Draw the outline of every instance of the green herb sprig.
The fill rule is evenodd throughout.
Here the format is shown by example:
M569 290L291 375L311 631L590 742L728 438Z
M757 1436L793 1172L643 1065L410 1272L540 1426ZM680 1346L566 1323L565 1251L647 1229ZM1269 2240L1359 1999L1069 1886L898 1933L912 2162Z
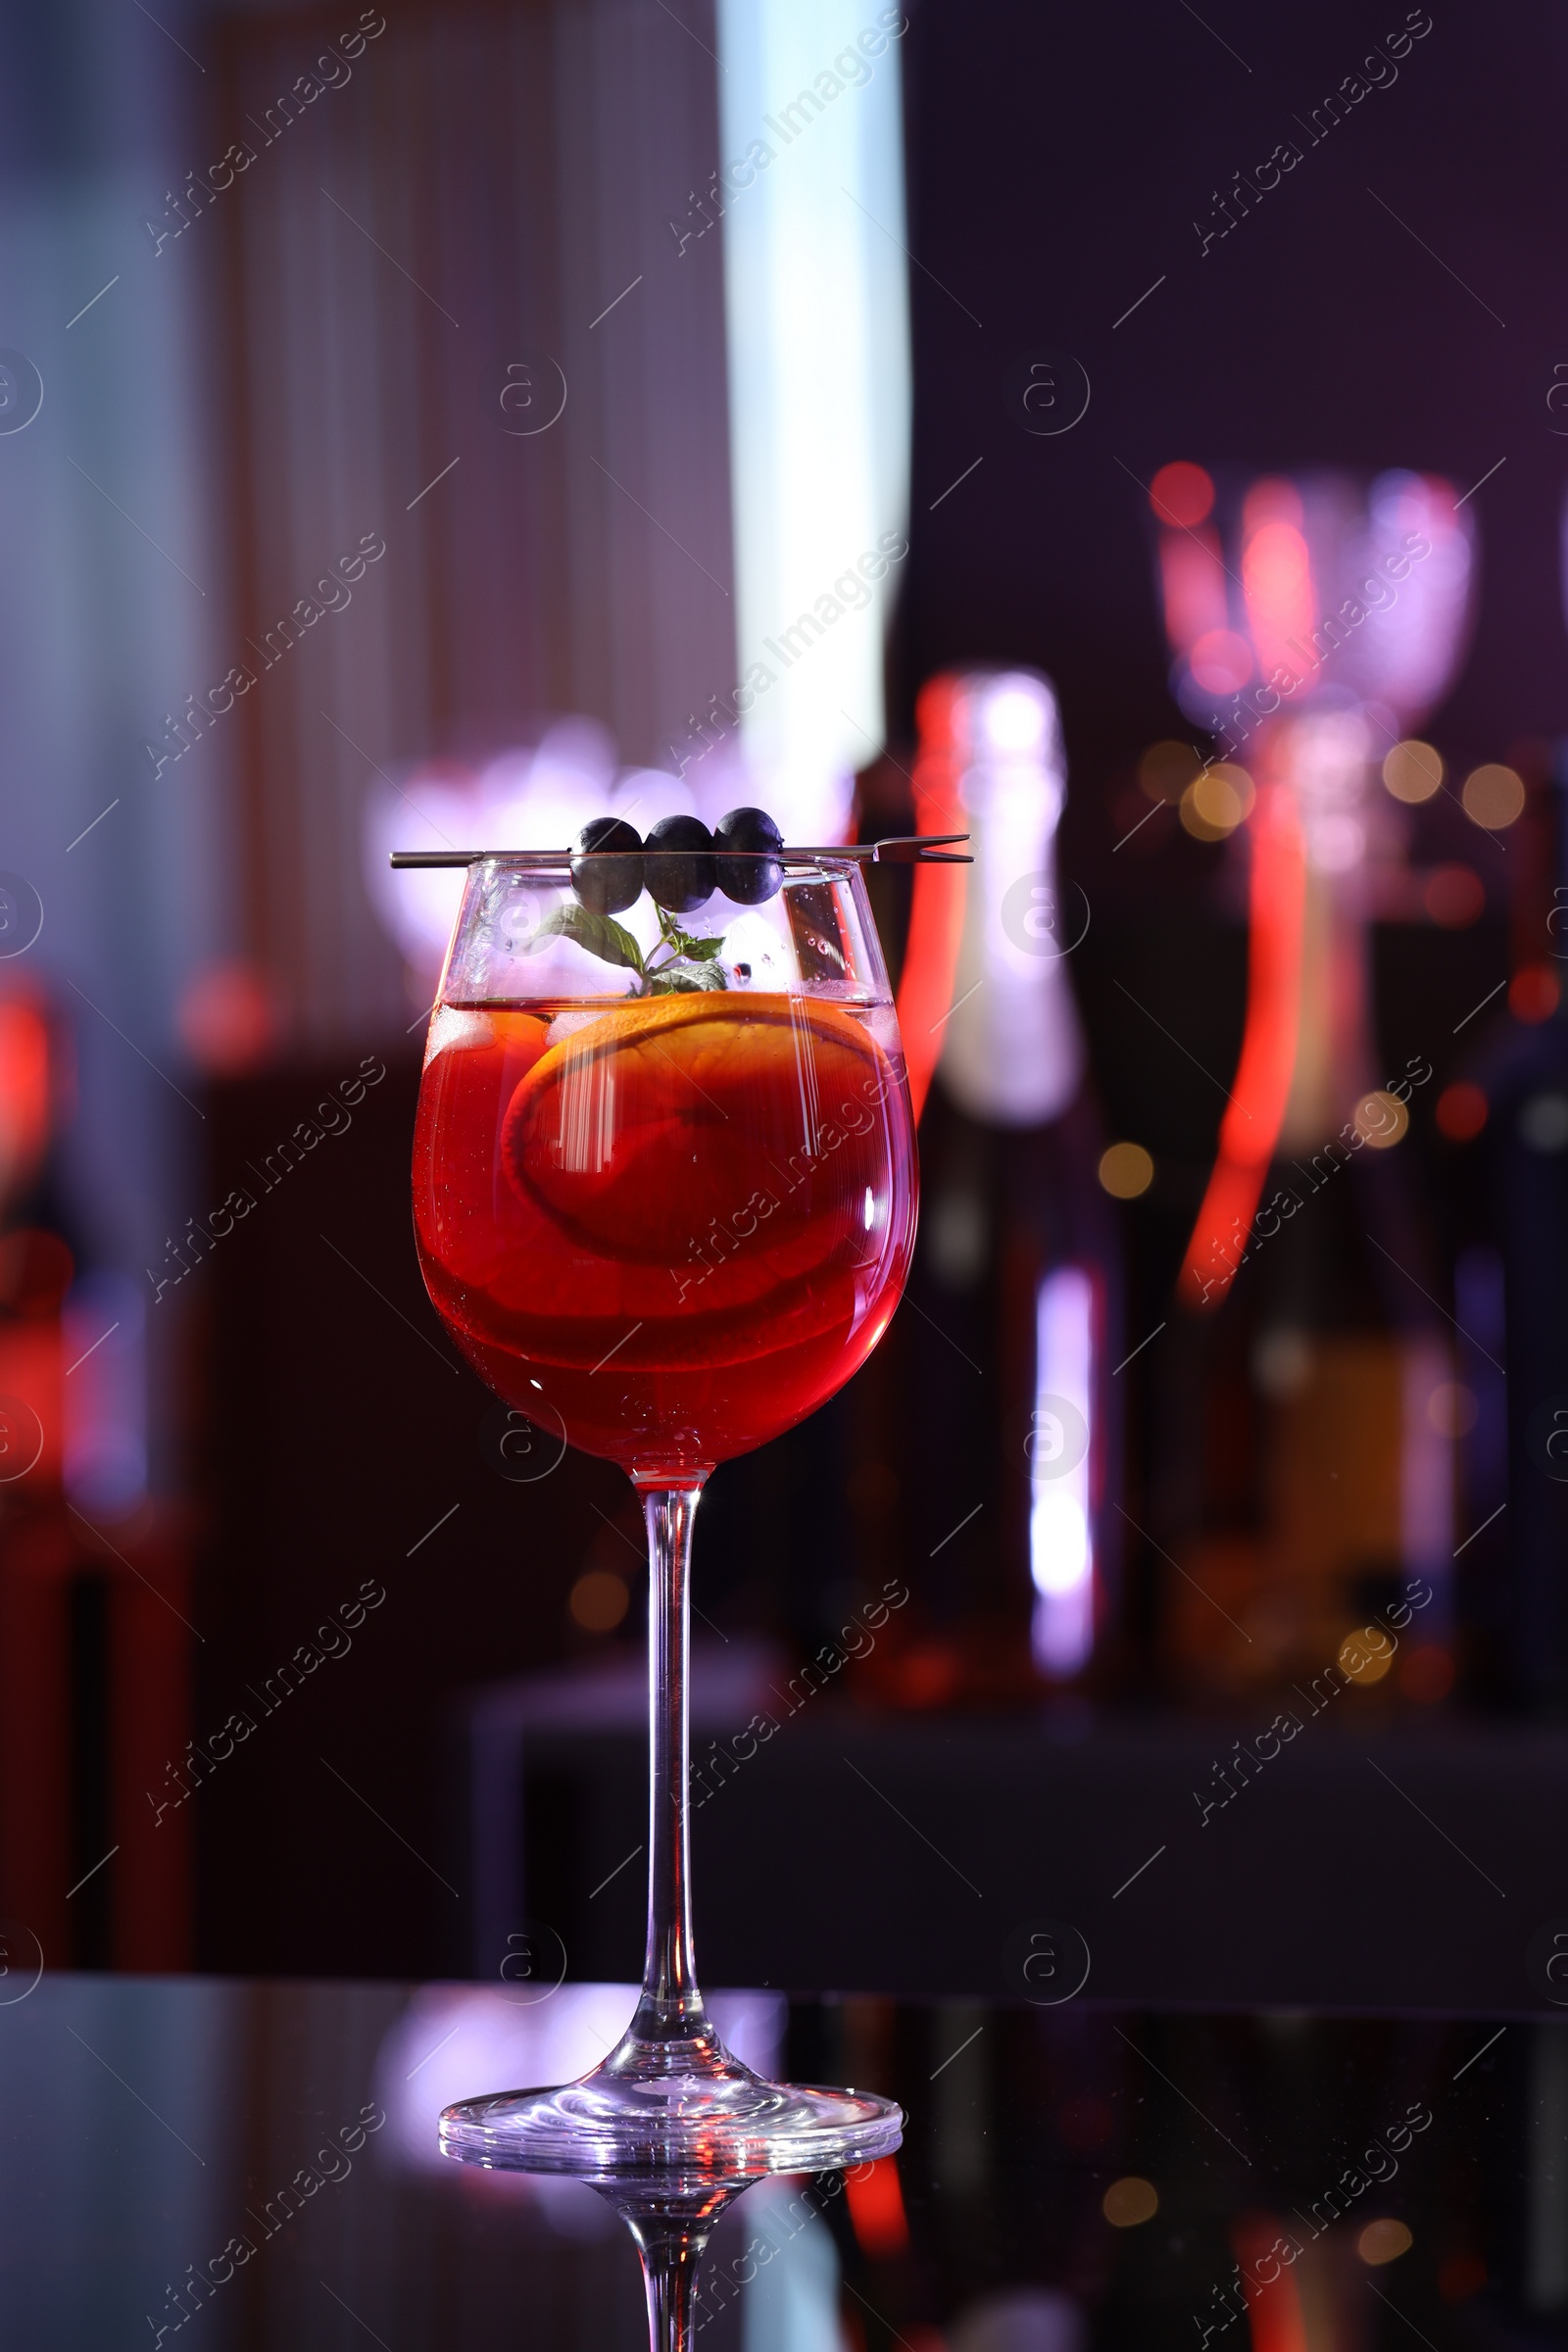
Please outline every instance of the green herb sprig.
M599 960L635 972L639 983L633 994L646 996L724 990L729 984L717 961L723 944L720 937L693 938L666 909L659 908L660 942L653 954L667 950L662 961L647 961L634 936L615 920L573 902L563 905L542 923L529 952L536 951L550 936L569 937ZM696 970L676 969L679 964L696 965Z

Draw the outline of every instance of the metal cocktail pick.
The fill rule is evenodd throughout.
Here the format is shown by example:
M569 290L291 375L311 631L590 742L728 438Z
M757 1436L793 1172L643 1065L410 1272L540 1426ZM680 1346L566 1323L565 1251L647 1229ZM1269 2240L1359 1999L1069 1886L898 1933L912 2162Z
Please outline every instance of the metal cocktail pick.
M869 844L822 847L784 847L774 854L782 862L808 864L826 858L892 863L973 862L966 854L953 852L950 845L968 841L966 832L948 835L892 837ZM558 850L502 850L392 852L389 860L392 869L430 868L462 868L493 858L528 868L559 869L583 859L621 858L625 854L616 850L587 851L565 848ZM757 850L703 849L704 858L759 859ZM644 848L639 854L645 858L685 855L681 852L662 853Z

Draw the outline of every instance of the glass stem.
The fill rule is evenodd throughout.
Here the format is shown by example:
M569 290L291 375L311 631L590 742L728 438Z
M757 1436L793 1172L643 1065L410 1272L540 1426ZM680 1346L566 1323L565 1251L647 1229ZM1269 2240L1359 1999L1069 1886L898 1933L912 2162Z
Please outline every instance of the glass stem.
M643 1985L630 2035L645 2043L689 2045L696 2040L717 2049L696 1978L691 1909L689 1847L689 1587L693 1527L701 1490L701 1479L690 1485L644 1490L650 1566L649 1624L650 1792L648 1931Z
M694 2340L694 2310L699 2260L709 2235L706 2227L694 2232L681 2229L632 2225L641 2259L649 2323L650 2352L688 2352Z

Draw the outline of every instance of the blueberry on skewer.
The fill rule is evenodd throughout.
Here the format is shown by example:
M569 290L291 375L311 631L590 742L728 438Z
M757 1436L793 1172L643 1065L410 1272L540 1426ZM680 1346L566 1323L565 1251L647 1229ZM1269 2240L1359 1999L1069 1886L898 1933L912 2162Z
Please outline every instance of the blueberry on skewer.
M604 815L591 820L578 834L577 852L615 852L616 857L577 855L570 863L571 885L580 904L601 916L616 913L632 906L641 894L644 880L643 844L638 832L623 820Z
M717 861L718 886L734 903L750 906L760 905L777 894L782 882L782 867L777 855L783 848L782 837L774 820L760 808L741 808L724 814L714 832L714 845L718 850L765 853L751 858L727 857Z
M647 836L646 885L657 904L670 913L688 913L704 905L715 889L714 861L711 855L713 838L698 817L675 813L657 822Z

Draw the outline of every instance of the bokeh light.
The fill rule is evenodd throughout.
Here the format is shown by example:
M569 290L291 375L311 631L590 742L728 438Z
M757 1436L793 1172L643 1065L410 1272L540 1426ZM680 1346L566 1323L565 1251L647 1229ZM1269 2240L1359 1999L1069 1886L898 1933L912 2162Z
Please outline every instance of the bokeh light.
M1190 666L1193 679L1206 693L1217 697L1237 693L1251 677L1253 666L1252 651L1246 638L1229 628L1219 628L1207 632L1199 638L1191 650Z
M1549 1019L1557 1009L1560 999L1560 986L1557 976L1547 964L1539 963L1522 968L1511 981L1508 993L1508 1008L1517 1020L1528 1025L1535 1025Z
M1461 799L1466 812L1476 824L1490 831L1500 831L1512 825L1523 811L1526 799L1525 785L1515 770L1499 763L1486 763L1472 771L1463 784Z
M1436 1106L1436 1120L1440 1131L1451 1142L1468 1142L1481 1133L1487 1121L1489 1106L1487 1097L1480 1087L1469 1081L1456 1081L1442 1091Z
M1451 1652L1436 1643L1426 1642L1401 1652L1396 1680L1403 1695L1418 1705L1437 1704L1449 1694L1455 1680L1455 1666Z
M1171 738L1152 744L1142 756L1138 764L1139 783L1146 796L1153 802L1175 805L1200 771L1201 761L1196 750L1189 744Z
M1180 820L1187 831L1200 840L1214 841L1226 838L1249 816L1255 801L1255 789L1246 769L1234 764L1222 762L1206 769L1188 786L1180 801Z
M1338 1654L1337 1664L1348 1679L1364 1688L1378 1683L1388 1674L1396 1654L1393 1642L1387 1633L1365 1627L1354 1630L1344 1639Z
M1358 1102L1354 1114L1354 1128L1366 1145L1375 1150L1387 1150L1397 1144L1408 1130L1409 1120L1407 1107L1397 1097L1383 1090L1375 1090Z
M1423 886L1423 904L1430 918L1443 927L1457 929L1472 925L1485 910L1486 897L1484 885L1474 869L1462 863L1446 863L1432 870Z
M571 1589L568 1600L569 1613L576 1624L590 1633L606 1633L613 1630L625 1617L629 1603L629 1589L619 1576L605 1570L589 1570L579 1577Z
M1568 1097L1555 1089L1548 1088L1532 1094L1522 1104L1518 1114L1517 1131L1522 1141L1533 1151L1544 1154L1554 1154L1568 1148Z
M1441 789L1445 771L1442 758L1434 747L1418 739L1407 739L1395 745L1385 758L1382 770L1385 786L1396 799L1408 804L1418 804L1432 797Z
M1371 2267L1380 2267L1396 2260L1408 2250L1413 2241L1411 2231L1403 2223L1392 2218L1382 2218L1369 2223L1362 2229L1357 2239L1357 2251L1363 2263Z
M1112 1145L1102 1153L1099 1165L1099 1180L1103 1190L1113 1198L1124 1200L1135 1199L1147 1192L1153 1179L1154 1163L1147 1149L1135 1143L1123 1141Z
M275 1037L275 1012L263 977L249 965L229 961L204 968L187 983L177 1003L176 1021L180 1037L195 1063L218 1076L234 1076L255 1067L268 1057Z
M1152 511L1160 521L1179 528L1191 528L1203 521L1211 512L1215 494L1212 479L1202 467L1192 462L1176 461L1161 466L1154 475L1150 494Z
M1102 2213L1113 2228L1122 2229L1138 2226L1152 2219L1158 2210L1158 2195L1152 2182L1142 2177L1128 2176L1113 2181L1106 2189L1102 2201Z

